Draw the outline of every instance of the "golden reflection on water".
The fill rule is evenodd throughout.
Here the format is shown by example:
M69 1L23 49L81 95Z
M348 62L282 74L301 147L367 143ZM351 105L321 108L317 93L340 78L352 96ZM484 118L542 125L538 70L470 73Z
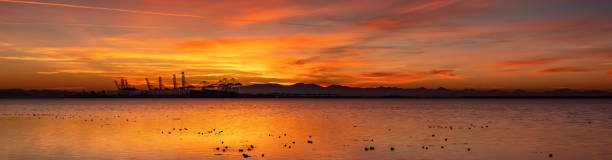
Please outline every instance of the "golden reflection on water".
M610 159L612 139L610 100L528 100L438 100L356 99L76 99L56 100L0 100L0 159L242 159L245 153L249 159L547 159L551 153L554 159Z

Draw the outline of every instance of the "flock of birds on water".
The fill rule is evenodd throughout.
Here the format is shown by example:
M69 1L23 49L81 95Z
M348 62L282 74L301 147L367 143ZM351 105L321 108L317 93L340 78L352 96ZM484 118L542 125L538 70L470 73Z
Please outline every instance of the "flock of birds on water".
M248 145L242 145L236 148L226 145L224 141L220 141L220 146L214 148L214 151L219 152L213 155L224 155L221 153L227 152L236 151L240 153L243 158L247 158L255 156L261 156L262 158L266 157L264 153L254 155L249 153L257 148L252 144ZM459 127L436 125L428 125L427 127L430 129L447 129L451 130L464 129L470 130L479 128L486 129L490 127L487 125L478 126L471 124L467 127ZM51 117L55 116L55 119L78 118L84 118L80 116L70 115L63 115L63 116L51 114L30 114L34 117L41 119L41 117ZM160 134L165 134L170 135L178 133L176 132L183 133L190 130L189 128L172 128L165 131L163 129ZM209 134L210 135L219 135L223 133L223 130L211 129L212 130L198 131L194 133L201 135ZM284 144L283 147L290 149L296 145L296 141L294 140ZM284 134L278 135L268 134L268 137L272 137L276 139L280 139L287 136L287 133L282 133ZM90 115L82 121L87 122L94 122L94 118L98 118L100 117ZM366 152L371 152L377 149L373 146L367 146L362 149ZM312 139L312 135L310 135L304 140L306 144L314 144ZM421 148L423 150L427 150L434 149L434 145L422 145ZM397 147L392 146L388 147L388 151L395 151ZM465 152L470 152L473 150L469 147L465 148ZM128 118L127 117L124 122L136 122ZM439 138L445 142L450 141L449 138ZM445 146L440 144L439 149L444 150ZM437 134L431 134L431 138L436 138ZM553 154L549 152L548 157L552 159ZM367 139L366 141L374 142L374 139ZM121 116L119 115L114 116L114 118L121 118ZM14 114L17 115L28 115L26 114ZM591 124L590 120L587 124ZM355 124L353 127L357 127ZM469 143L463 143L467 145ZM100 118L101 121L104 119ZM390 131L392 129L387 129Z

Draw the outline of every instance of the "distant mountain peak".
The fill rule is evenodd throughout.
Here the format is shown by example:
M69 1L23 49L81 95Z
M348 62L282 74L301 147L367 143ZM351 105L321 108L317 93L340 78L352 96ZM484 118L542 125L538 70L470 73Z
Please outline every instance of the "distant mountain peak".
M449 91L449 90L443 87L440 87L436 90L441 91Z
M315 84L311 84L299 83L295 83L297 84L290 85L290 87L303 88L322 88L322 86Z

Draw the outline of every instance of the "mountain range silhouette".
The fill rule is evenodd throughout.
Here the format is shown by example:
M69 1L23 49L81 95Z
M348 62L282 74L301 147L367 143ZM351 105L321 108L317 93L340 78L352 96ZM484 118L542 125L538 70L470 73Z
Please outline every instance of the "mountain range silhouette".
M319 94L328 95L333 95L345 97L608 97L612 96L612 93L605 91L598 90L580 91L564 88L551 91L534 92L517 89L512 91L494 90L478 90L474 89L452 90L441 87L436 89L428 89L423 87L411 89L407 89L394 87L387 87L367 88L351 87L339 85L332 85L325 87L315 84L296 83L292 85L268 84L257 84L240 87L240 93L245 94L267 94L290 95L315 95Z

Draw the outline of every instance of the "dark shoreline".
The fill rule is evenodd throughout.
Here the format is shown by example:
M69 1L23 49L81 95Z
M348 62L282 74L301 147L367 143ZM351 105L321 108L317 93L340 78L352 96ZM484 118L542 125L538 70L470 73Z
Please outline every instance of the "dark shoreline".
M241 99L261 98L272 99L276 98L283 99L287 98L304 99L567 99L608 99L612 98L612 96L446 96L448 97L440 96L368 96L302 96L288 96L266 95L240 95L238 96L210 96L192 97L170 96L71 96L59 97L62 98L74 99L83 98L94 98L98 99L115 98L120 99L139 98L162 99L172 98L183 99L197 99L218 98Z
M40 90L28 90L14 89L0 90L0 99L13 98L29 99L46 98L154 98L303 98L326 99L361 99L365 98L392 99L563 99L567 98L576 99L607 99L612 98L612 92L596 90L586 91L581 91L566 89L536 92L518 90L512 91L490 90L483 91L464 89L466 90L429 89L372 88L345 88L339 89L332 87L321 87L317 86L311 87L291 87L284 86L282 90L277 90L265 88L258 90L248 90L248 88L233 91L211 90L190 90L186 89L164 90L122 90L100 91L84 91Z

